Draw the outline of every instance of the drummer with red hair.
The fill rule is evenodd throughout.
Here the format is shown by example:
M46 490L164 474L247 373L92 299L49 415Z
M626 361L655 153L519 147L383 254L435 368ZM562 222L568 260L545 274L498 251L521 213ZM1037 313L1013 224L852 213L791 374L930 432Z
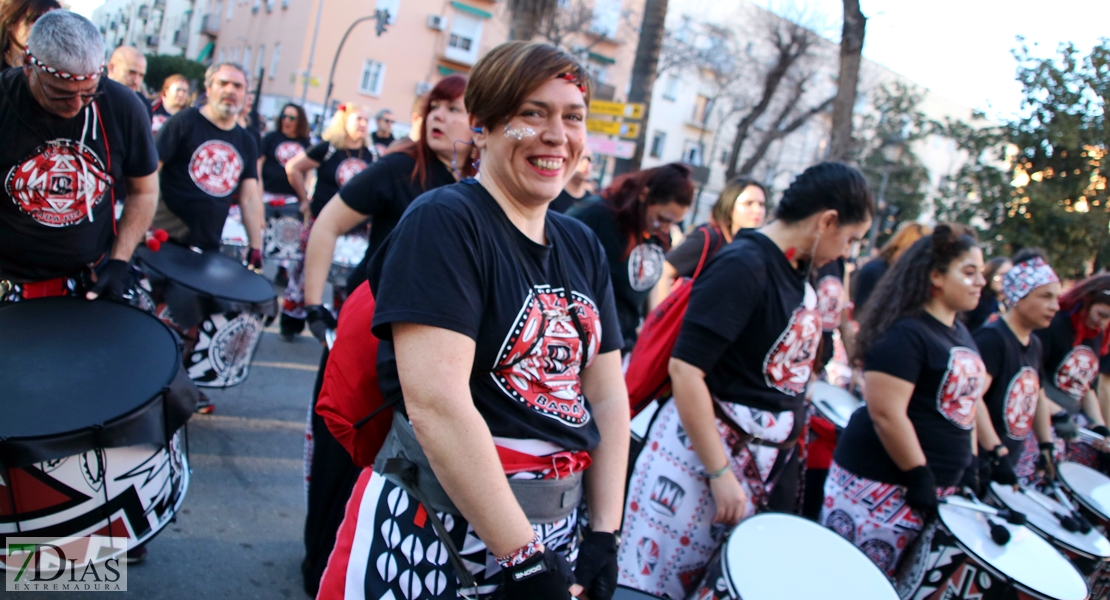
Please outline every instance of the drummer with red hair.
M1103 436L1110 436L1105 416L1110 413L1110 406L1100 405L1097 387L1100 371L1100 356L1106 356L1110 347L1110 273L1089 278L1079 283L1060 298L1060 310L1048 327L1036 332L1044 348L1045 391L1052 402L1052 421L1058 434L1067 441L1067 458L1098 469L1105 454L1086 442L1075 440L1076 426L1085 427Z

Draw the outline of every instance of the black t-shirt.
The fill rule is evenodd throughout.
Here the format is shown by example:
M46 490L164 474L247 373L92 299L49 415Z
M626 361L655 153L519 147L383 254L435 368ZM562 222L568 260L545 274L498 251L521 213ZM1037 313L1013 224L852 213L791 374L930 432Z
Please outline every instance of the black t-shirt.
M985 287L981 294L976 308L961 315L970 332L974 332L991 320L992 315L998 314L999 304L998 299L994 292Z
M665 259L676 269L678 277L692 277L695 272L703 254L706 253L705 263L708 264L709 260L725 245L725 238L717 227L707 224L703 224L692 230L681 243L666 254ZM709 238L709 245L707 250L705 243L707 234Z
M687 311L672 355L706 372L706 383L711 393L721 400L771 411L797 410L803 403L803 393L810 378L821 335L820 320L815 291L804 279L804 272L795 269L776 245L764 235L755 231L741 231L732 243L719 252L694 282Z
M0 123L5 134L0 153L0 176L4 177L0 213L0 275L23 281L38 281L73 275L108 252L113 239L114 210L111 191L115 184L126 188L128 178L148 176L157 170L157 158L150 130L149 116L133 91L103 76L97 88L102 95L72 119L64 119L44 110L33 97L21 69L10 69L0 74Z
M340 199L354 211L373 218L366 254L358 267L352 271L347 282L347 290L353 290L365 280L369 260L396 226L404 212L417 197L426 191L455 183L453 174L442 162L435 160L426 165L426 176L425 185L421 186L419 180L414 181L412 175L416 161L405 152L397 152L385 156L352 178L350 182L339 191Z
M470 387L475 405L496 437L545 440L571 452L596 448L600 438L578 378L582 342L573 321L567 316L561 262L578 307L577 314L587 334L589 360L622 346L603 248L589 230L573 219L549 213L545 224L549 247L534 243L514 226L482 185L470 181L427 192L414 202L379 252L370 261L370 282L377 300L372 332L382 338L377 369L382 393L390 398L399 388L391 339L391 323L408 322L443 328L466 335L476 342Z
M207 119L198 109L188 108L180 111L166 122L157 138L158 155L163 164L161 175L161 194L167 208L189 227L189 239L184 240L187 244L206 250L218 250L223 227L233 196L237 195L242 181L257 178L258 151L252 135L237 124L232 130L223 130Z
M1078 346L1074 345L1076 333L1069 316L1061 311L1056 314L1049 327L1034 332L1040 340L1043 347L1043 371L1045 375L1044 386L1051 385L1065 392L1077 401L1081 400L1091 386L1096 385L1101 366L1098 354L1100 339L1088 339Z
M1025 438L1032 433L1034 413L1038 402L1042 369L1041 342L1036 336L1030 336L1030 344L1022 345L1005 321L998 319L979 328L973 335L988 374L993 378L984 398L994 429L1008 449L1011 462L1015 464L1022 452Z
M957 320L951 328L927 314L899 319L865 351L864 370L884 373L914 384L907 412L938 486L950 486L957 484L971 459L971 433L975 417L975 404L983 392L985 368L973 339L963 324ZM855 475L886 483L905 485L904 474L889 456L879 439L868 409L855 412L840 438L834 455L837 462Z
M139 92L135 92L143 106L146 108L148 117L152 116L153 112L153 106L151 101L143 94Z
M561 213L565 213L579 204L587 195L580 197L573 196L564 189L560 193L548 206L548 210Z
M313 217L318 216L323 207L333 198L338 191L372 163L374 159L371 151L365 148L350 150L339 150L327 142L321 142L309 148L306 152L307 157L320 164L316 171L317 178L310 207Z
M834 352L834 342L833 333L839 326L842 312L845 308L846 298L843 282L845 270L845 264L843 259L838 259L816 270L817 285L816 289L818 309L820 315L823 334L822 351L820 362L824 364L830 360Z
M307 138L298 139L289 137L280 131L268 133L262 140L261 154L264 159L262 170L262 182L264 191L274 194L287 195L293 195L295 192L289 182L284 166L293 158L307 149L311 141Z
M157 135L158 133L172 115L165 109L164 104L159 100L152 110L151 125L152 134Z
M379 151L383 151L389 147L396 139L392 134L383 137L378 135L376 131L371 134L371 143L380 147Z
M613 290L617 305L617 312L624 341L623 351L631 351L637 338L637 330L645 314L646 301L652 289L661 277L665 253L658 239L654 237L640 241L628 251L630 241L623 238L612 209L601 199L594 201L589 201L572 210L567 214L580 220L593 230L605 250L612 279Z
M890 267L882 258L874 258L862 266L853 276L855 284L855 291L854 302L857 314L864 307L878 283Z

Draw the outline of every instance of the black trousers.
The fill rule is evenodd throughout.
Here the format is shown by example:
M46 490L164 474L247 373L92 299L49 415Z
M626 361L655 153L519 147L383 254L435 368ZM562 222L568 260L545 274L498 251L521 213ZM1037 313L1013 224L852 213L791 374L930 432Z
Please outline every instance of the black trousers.
M335 542L338 529L344 517L345 508L361 469L355 466L348 452L330 433L323 419L314 411L323 381L324 370L329 353L326 348L323 353L314 388L312 421L314 444L308 492L308 504L304 529L305 558L301 565L305 591L312 597L316 597L322 575Z

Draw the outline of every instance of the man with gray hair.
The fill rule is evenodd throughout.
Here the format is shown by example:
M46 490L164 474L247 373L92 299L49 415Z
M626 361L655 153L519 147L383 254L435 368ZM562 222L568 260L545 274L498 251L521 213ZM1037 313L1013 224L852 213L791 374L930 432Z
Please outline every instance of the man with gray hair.
M377 113L375 118L376 124L376 130L371 135L371 141L376 148L379 155L384 155L390 145L395 141L395 137L392 132L392 126L395 121L391 111L387 108L381 110Z
M15 301L46 296L74 296L123 298L133 284L129 262L136 246L144 240L158 200L157 159L146 111L132 91L102 76L104 44L98 29L87 19L69 11L59 10L46 13L31 28L22 69L9 69L0 74L0 130L5 131L5 142L0 148L0 176L4 176L0 200L0 301ZM128 193L119 222L114 217L114 184L125 180Z

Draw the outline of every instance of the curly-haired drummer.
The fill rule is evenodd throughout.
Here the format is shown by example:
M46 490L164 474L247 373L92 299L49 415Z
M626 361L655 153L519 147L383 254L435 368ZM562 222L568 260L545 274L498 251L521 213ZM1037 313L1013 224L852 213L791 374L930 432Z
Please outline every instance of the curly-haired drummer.
M461 595L512 600L569 600L575 579L596 600L611 598L616 580L616 532L620 523L629 438L628 400L620 367L621 336L604 251L598 239L580 222L548 210L548 204L559 195L585 151L588 92L585 69L570 55L549 45L511 42L493 49L471 70L464 98L481 156L478 179L438 188L417 198L371 261L369 281L377 299L372 331L382 339L377 369L384 397L402 397L390 434L373 468L359 477L318 597L456 598ZM589 516L589 531L579 543L581 499Z
M977 407L987 383L987 374L972 336L955 316L976 306L984 283L982 252L972 234L941 224L933 233L915 242L881 279L862 316L854 355L863 361L867 408L856 412L841 435L827 476L821 522L857 545L886 573L892 576L906 547L916 538L923 525L923 517L938 506L938 498L953 493L972 460L972 439Z
M630 479L619 559L621 583L652 594L682 599L696 586L729 527L767 505L769 494L792 459L804 424L803 398L817 354L822 331L815 292L807 280L813 270L841 256L866 233L875 207L865 179L858 171L841 163L822 163L806 169L783 194L771 223L757 230L741 230L734 241L717 254L693 284L689 305L668 367L675 398L659 410Z

